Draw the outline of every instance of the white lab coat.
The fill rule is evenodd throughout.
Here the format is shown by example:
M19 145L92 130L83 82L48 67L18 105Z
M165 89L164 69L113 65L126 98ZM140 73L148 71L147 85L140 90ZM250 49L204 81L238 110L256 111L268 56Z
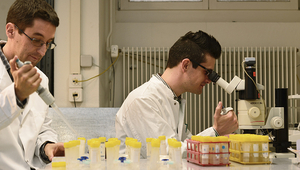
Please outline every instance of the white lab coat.
M176 138L177 140L182 142L182 149L183 157L185 156L186 146L187 145L185 139L191 138L191 134L184 123L184 118L186 102L186 99L181 99L181 103L174 99L174 94L163 82L153 75L150 80L134 90L129 94L117 113L115 122L116 132L116 137L121 140L120 153L125 153L125 142L126 137L130 137L138 139L138 141L142 142L141 157L146 158L146 138L157 138L163 135L167 138ZM209 128L197 135L208 136L214 136L216 132L211 128Z
M35 92L29 96L27 103L24 109L20 109L17 104L14 87L14 83L12 82L2 61L0 59L0 170L29 170L30 166L34 168L41 168L45 166L39 156L39 148L46 140L50 141L57 142L57 134L50 128L51 120L47 115L49 106L45 104L43 100L39 97L37 93ZM45 74L38 70L42 79L41 85L44 87L48 87L48 79Z

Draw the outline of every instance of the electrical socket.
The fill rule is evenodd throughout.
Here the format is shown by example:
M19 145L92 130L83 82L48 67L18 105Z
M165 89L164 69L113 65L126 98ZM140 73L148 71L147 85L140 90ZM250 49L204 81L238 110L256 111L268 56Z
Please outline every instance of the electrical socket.
M82 82L78 82L76 81L81 81L82 79L82 75L80 74L72 74L70 75L69 76L69 87L73 88L77 88L82 87Z
M81 102L83 101L82 94L82 88L70 88L69 91L69 100L70 102L74 102L74 99L73 95L78 95L76 96L75 97L75 102Z

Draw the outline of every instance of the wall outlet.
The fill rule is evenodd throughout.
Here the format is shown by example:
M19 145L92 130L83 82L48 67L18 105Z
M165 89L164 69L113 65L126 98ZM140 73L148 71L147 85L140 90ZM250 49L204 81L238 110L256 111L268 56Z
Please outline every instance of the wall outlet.
M70 75L69 76L69 87L73 88L77 88L82 87L82 82L77 82L82 80L82 75L80 74L72 74Z
M75 100L75 102L81 102L83 101L82 94L82 88L70 88L69 91L69 100L70 102L74 102L74 98Z

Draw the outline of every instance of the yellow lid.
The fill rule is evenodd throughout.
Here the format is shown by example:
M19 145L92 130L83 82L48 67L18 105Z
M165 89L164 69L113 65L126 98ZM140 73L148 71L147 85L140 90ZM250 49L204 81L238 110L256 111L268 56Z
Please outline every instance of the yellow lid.
M141 148L142 145L141 142L132 141L131 143L131 147L134 148Z
M106 137L100 137L98 138L100 142L106 142Z
M99 148L100 146L100 141L96 140L95 140L90 143L90 147L95 148Z
M132 140L125 140L125 145L129 145L129 142Z
M84 142L86 142L86 138L82 137L78 137L78 140L84 140Z
M240 140L244 142L250 142L251 140L252 135L248 134L244 134L244 135L240 137Z
M218 140L222 142L227 142L229 140L228 137L224 136L220 136L216 137L220 139Z
M134 140L130 140L127 142L130 147L132 147L132 146L134 142L139 142Z
M151 142L151 146L154 147L160 147L160 140L158 139L153 139Z
M89 139L87 142L88 145L90 145L90 143L95 139Z
M264 142L269 142L269 137L267 136L260 136L260 140Z
M229 138L234 138L235 136L235 134L229 134Z
M74 140L71 142L73 142L75 146L80 145L80 140Z
M64 142L64 148L71 148L73 146L71 142Z
M204 136L201 138L201 142L211 142L211 138L213 137L208 136Z
M214 142L219 142L220 141L219 138L215 137L211 137L211 141Z
M120 140L116 140L116 145L121 145L121 141Z
M167 141L169 146L173 147L173 145L172 145L174 141L175 143L175 140L173 140L170 138L169 137Z
M130 137L126 137L125 141L126 140L131 140L135 138Z
M178 141L173 141L172 146L175 148L180 148L182 145L182 143Z
M147 143L152 141L153 138L146 138L146 141Z
M52 162L52 167L66 167L66 162Z
M105 147L108 148L114 147L116 144L117 143L113 141L109 141L105 143Z
M196 140L201 142L203 137L204 136L198 136L197 135Z
M192 135L191 140L196 141L197 141L197 136L193 136Z
M173 143L175 140L175 142L178 141L174 138L168 138L167 142L168 142L169 145Z
M166 136L159 136L158 139L161 140L166 140Z
M254 142L259 142L260 141L260 137L257 135L252 135L251 137L251 141Z
M243 141L243 137L244 139L245 134L237 134L234 136L234 140L237 141Z
M109 138L108 141L114 141L118 140L118 138Z

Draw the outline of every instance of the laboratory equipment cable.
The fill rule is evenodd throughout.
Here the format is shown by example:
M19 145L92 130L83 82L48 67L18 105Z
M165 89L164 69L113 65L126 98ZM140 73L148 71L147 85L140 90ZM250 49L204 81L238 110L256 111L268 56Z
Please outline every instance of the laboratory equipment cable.
M111 65L101 73L88 79L84 80L75 80L74 79L75 83L81 82L85 82L91 80L100 76L106 72L112 67L113 67L113 74L114 74L113 76L115 79L115 75L114 73L115 73L113 65L114 67L114 65L118 59L119 57L119 53L118 51L118 55L116 59L112 62L112 61L112 57L111 60L112 64L111 62ZM73 95L74 100L74 104L76 108L75 100L74 96Z
M159 67L159 66L152 63L152 64L149 62L147 62L148 65L153 65L151 66L158 67L160 69L165 69L163 67ZM137 59L134 57L135 60L141 62L142 62L141 59ZM140 57L145 57L147 56L137 55ZM127 56L128 58L128 54L125 54L126 58ZM165 62L167 62L167 59L165 59ZM147 63L145 62L147 61L143 61L143 63ZM129 57L132 58L130 55ZM151 60L150 58L149 60ZM132 54L131 53L131 55L132 55Z
M242 64L243 71L244 71L247 76L248 76L255 86L258 93L260 97L260 101L261 99L264 105L264 109L266 113L266 105L264 100L263 99L261 93L260 95L260 91L259 91L257 86L253 79L252 79L245 69L244 66L245 61L243 61ZM267 120L268 114L267 112L266 115L265 122Z
M113 80L112 91L112 95L109 96L113 97L111 99L112 103L112 107L114 107L114 103L115 89L115 69L114 65L112 65L113 73ZM112 57L110 57L110 60L112 64L113 62Z
M74 105L76 109L76 98L75 100L76 95L74 93L73 95Z
M115 64L119 57L119 53L117 57L112 64L105 70L101 73L88 79L84 80L75 80L74 79L75 83L81 82L85 82L93 79L100 76L106 72Z

